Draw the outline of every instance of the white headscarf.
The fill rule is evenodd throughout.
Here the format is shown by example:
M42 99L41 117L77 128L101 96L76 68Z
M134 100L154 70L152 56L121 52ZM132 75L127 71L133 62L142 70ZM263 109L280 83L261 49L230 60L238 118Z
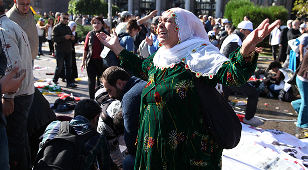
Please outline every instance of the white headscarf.
M74 26L78 26L77 25L74 21L70 21L68 24L68 25L70 28L72 30ZM74 35L75 37L75 31L71 33Z
M154 65L160 68L165 68L172 67L182 61L186 64L185 68L189 68L193 72L197 73L197 76L203 75L201 76L215 75L221 66L224 62L229 60L224 56L220 53L218 48L212 45L208 38L208 36L201 21L191 12L180 8L172 8L169 10L164 12L163 14L171 12L172 16L175 20L179 29L178 34L179 40L180 43L176 45L172 48L168 49L163 46L158 50L153 59Z

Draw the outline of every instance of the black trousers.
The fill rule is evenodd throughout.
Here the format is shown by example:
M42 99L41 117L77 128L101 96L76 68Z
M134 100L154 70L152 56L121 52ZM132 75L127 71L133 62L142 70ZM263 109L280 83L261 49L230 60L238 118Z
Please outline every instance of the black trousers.
M65 73L67 81L67 85L68 84L72 83L72 52L65 53L63 52L56 52L57 67L56 68L53 80L56 83L61 75L63 69L65 69Z
M254 116L256 112L258 100L259 95L258 92L255 87L251 86L249 83L245 83L243 86L239 87L223 86L224 97L227 101L231 91L234 91L248 96L248 98L245 117L248 120L252 119Z
M279 46L279 48L278 61L284 63L287 57L286 50L287 50L287 46Z
M89 62L87 67L88 81L89 95L90 99L94 99L95 95L95 83L96 83L98 87L100 83L100 80L99 80L102 74L106 68L103 65L103 60L99 58L91 58Z
M272 54L275 61L277 57L278 48L279 50L279 45L272 45Z
M53 53L54 53L54 41L52 40L48 40L50 52Z

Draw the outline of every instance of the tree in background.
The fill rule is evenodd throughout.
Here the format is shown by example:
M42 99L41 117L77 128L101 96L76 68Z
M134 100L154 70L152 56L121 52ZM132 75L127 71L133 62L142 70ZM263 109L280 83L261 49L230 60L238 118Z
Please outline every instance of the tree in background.
M283 22L281 23L286 23L288 14L288 12L286 8L282 6L272 6L268 7L260 6L256 5L248 0L231 0L226 4L224 17L226 18L233 23L233 25L237 26L243 19L245 15L249 16L250 20L253 24L255 29L263 20L267 18L270 19L270 23L278 19L279 19Z
M286 8L282 6L271 6L267 7L261 6L256 5L248 0L231 0L226 4L225 9L224 18L226 18L230 21L237 27L238 24L243 21L244 16L249 16L250 20L253 24L254 28L256 28L264 19L269 18L270 22L271 23L278 19L282 20L282 24L286 24L287 19L288 15L288 12ZM268 36L264 41L259 44L259 46L266 47L269 45L268 42Z
M297 17L301 18L302 17L306 15L308 15L308 1L306 0L296 0L294 4L294 6L292 10L297 12Z
M108 3L107 3L103 0L70 0L68 10L69 13L72 14L94 15L101 15L101 14L106 17L108 12ZM112 15L114 16L116 11L120 11L118 7L113 5L112 6Z

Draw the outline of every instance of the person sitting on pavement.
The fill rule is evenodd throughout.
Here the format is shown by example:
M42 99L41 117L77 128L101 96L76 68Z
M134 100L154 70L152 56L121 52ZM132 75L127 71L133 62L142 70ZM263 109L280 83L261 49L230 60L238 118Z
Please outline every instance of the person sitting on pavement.
M120 168L122 168L122 164L124 159L124 157L121 152L119 144L120 144L120 137L123 141L124 127L124 122L122 114L121 102L118 100L109 100L101 105L102 111L99 117L97 129L98 132L106 137L109 145L110 154L111 158L116 165ZM109 97L107 92L105 97Z
M288 83L287 82L289 81L290 77L287 73L293 70L282 68L281 64L277 61L272 61L267 69L267 70L271 70L276 73L276 76L270 78L265 80L265 85L266 83L269 87L269 89L268 90L273 94L277 96L279 95L280 91L281 90L283 89L286 93L291 87L292 86Z
M90 131L94 131L98 134L95 135L86 142L85 141L84 148L85 150L90 152L91 154L85 157L84 160L86 160L84 169L92 169L95 165L99 165L99 169L110 169L113 165L112 161L110 157L110 154L106 137L96 132L96 130L98 123L99 116L102 110L97 102L91 99L85 99L78 102L75 108L74 117L69 123L69 127L78 135L83 135L86 133L90 133ZM43 139L39 146L39 152L47 141L54 139L59 132L60 126L61 121L52 121L47 127L43 135Z
M227 86L223 86L224 99L228 100L231 91L234 91L248 96L247 106L246 109L245 114L245 118L243 119L244 123L254 126L260 126L264 124L264 122L254 116L256 112L259 94L256 88L251 85L253 84L247 83L240 87ZM223 55L228 56L235 50L242 45L242 41L253 31L253 26L252 22L248 21L242 21L242 22L238 24L238 28L231 34L225 39L221 47L220 51Z

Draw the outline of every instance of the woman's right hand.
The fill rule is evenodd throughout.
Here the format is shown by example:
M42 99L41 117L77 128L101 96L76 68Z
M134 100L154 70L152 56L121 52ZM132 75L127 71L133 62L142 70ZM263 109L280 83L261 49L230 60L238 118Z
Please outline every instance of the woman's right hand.
M81 66L81 68L82 73L85 67L85 63L83 61L81 65L80 68Z
M120 45L118 36L117 36L115 32L114 32L112 36L110 36L106 34L103 32L99 33L96 34L96 35L101 42L103 44L107 47L109 48L117 55L123 50L125 49Z
M146 36L146 43L151 46L153 45L153 39L151 34L150 37Z

